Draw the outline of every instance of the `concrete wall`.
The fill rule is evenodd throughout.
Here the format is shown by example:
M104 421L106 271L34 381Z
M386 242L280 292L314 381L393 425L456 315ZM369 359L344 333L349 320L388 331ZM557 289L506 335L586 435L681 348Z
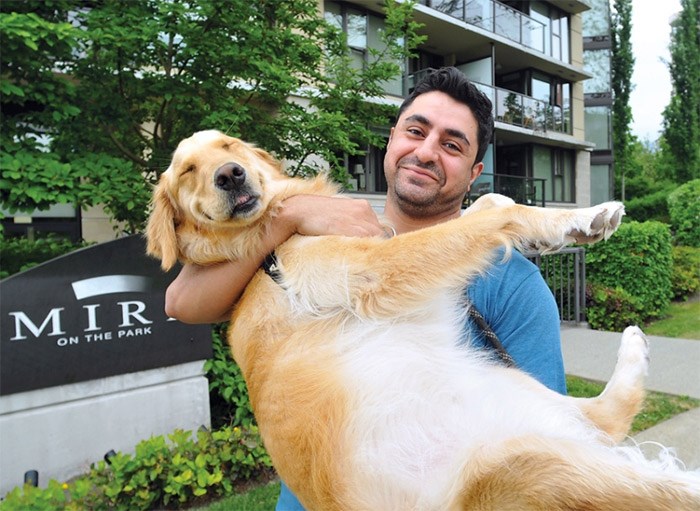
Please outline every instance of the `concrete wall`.
M51 478L61 482L88 471L91 464L100 460L110 450L132 453L136 444L154 435L166 435L177 429L196 430L202 425L210 427L208 380L203 376L203 361L198 361L167 367L38 390L18 393L0 397L0 495L4 495L16 486L23 484L24 473L29 470L38 470L40 486L45 487Z

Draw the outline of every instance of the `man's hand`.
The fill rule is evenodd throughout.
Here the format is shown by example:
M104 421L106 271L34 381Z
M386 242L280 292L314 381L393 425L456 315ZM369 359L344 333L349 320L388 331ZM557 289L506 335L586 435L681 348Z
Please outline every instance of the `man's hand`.
M292 232L308 236L337 235L361 237L378 236L385 235L386 227L382 225L368 201L352 199L341 197L328 197L308 195L297 195L283 201L281 213L275 222L279 221L289 226Z

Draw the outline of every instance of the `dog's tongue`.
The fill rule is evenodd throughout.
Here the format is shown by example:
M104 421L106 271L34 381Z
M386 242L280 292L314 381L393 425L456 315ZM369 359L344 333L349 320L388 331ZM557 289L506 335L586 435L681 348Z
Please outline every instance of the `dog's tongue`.
M251 196L246 194L245 195L241 195L236 198L236 206L239 206L248 202L251 198Z

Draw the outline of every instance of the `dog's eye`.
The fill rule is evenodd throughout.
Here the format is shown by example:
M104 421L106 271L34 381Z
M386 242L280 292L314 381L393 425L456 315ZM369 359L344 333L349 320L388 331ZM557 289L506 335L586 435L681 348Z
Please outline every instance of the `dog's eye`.
M193 172L196 170L196 166L193 164L189 164L182 173L181 175L187 174L188 173Z

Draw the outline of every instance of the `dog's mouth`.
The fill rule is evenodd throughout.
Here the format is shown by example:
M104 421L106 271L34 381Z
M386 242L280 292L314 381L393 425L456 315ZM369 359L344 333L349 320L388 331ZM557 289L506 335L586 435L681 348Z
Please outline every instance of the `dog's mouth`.
M230 214L232 218L239 217L244 217L256 210L260 203L259 198L256 194L244 192L236 194L230 198Z

